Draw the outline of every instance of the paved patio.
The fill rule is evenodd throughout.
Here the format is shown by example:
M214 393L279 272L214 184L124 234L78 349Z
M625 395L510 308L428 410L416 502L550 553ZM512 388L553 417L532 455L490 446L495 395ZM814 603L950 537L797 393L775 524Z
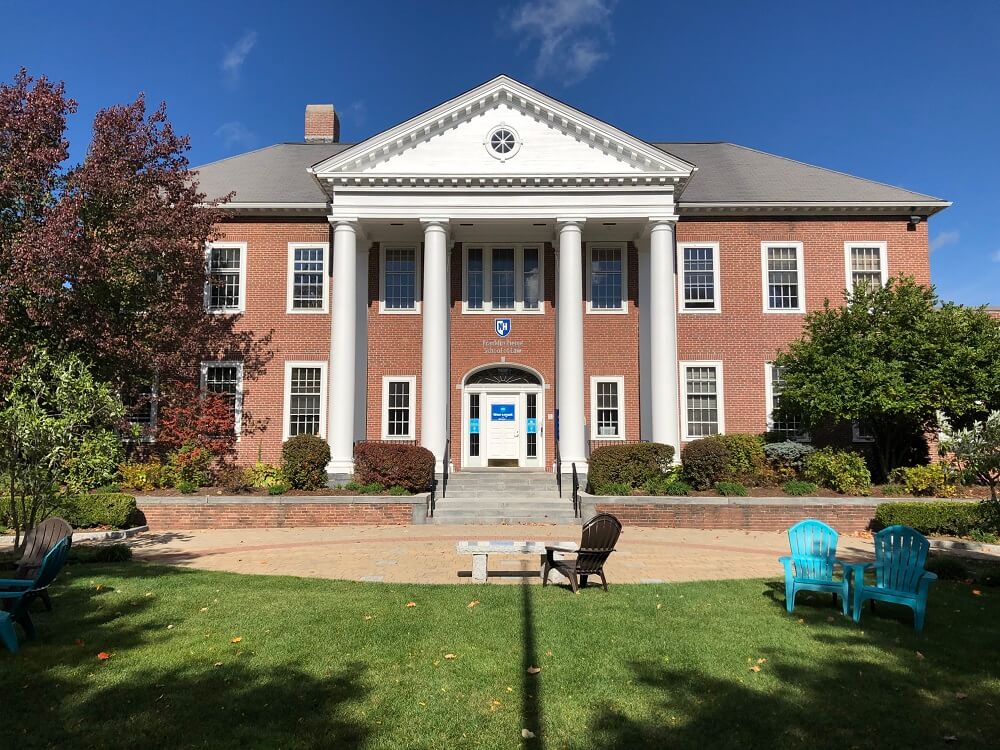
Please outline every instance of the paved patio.
M456 554L456 543L461 540L502 539L553 541L579 539L580 526L426 526L401 527L371 526L277 529L196 530L147 532L129 541L138 560L196 568L237 572L372 581L424 583L452 583L469 581L457 573L471 570L471 556ZM782 570L776 558L788 552L785 533L627 527L605 569L611 583L669 582L779 576ZM490 571L538 571L538 557L490 557ZM841 536L841 556L847 560L872 559L870 539ZM490 581L520 581L501 577Z

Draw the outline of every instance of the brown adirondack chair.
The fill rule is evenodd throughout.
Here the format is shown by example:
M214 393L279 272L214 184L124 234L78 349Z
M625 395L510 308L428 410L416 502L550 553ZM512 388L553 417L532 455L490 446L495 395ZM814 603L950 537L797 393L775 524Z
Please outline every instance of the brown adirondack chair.
M582 539L580 547L576 550L554 546L546 546L546 559L543 569L543 586L547 585L549 571L555 569L567 577L574 593L581 587L586 587L589 574L600 576L603 588L607 592L607 584L603 569L605 561L613 551L622 529L622 524L614 515L602 513L595 516L584 524L582 531ZM575 559L558 560L554 558L554 552L576 553Z
M18 562L14 578L19 579L34 579L38 572L46 555L60 542L68 536L72 542L72 526L62 518L52 517L43 521L27 532L25 549L24 553ZM36 596L41 599L47 611L52 609L51 601L46 586L35 591Z

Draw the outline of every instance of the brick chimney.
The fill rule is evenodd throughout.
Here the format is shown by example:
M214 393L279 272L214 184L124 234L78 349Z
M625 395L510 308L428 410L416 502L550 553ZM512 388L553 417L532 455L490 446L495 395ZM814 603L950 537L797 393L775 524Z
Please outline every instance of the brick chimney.
M332 104L308 104L305 111L305 141L313 143L339 143L340 131L339 119Z

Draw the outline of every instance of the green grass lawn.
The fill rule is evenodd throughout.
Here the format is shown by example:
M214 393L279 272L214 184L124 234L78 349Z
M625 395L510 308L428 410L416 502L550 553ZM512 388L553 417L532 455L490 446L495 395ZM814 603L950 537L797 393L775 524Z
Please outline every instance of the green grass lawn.
M612 585L609 594L593 588L575 596L561 588L516 585L440 586L369 584L201 572L134 564L68 566L54 590L55 611L35 616L40 636L16 657L0 650L0 748L554 748L803 748L938 747L957 741L960 747L997 746L1000 728L1000 589L944 582L932 590L926 632L916 636L908 613L885 606L856 628L819 595L788 616L778 584L761 580L665 585ZM522 728L537 734L522 740Z

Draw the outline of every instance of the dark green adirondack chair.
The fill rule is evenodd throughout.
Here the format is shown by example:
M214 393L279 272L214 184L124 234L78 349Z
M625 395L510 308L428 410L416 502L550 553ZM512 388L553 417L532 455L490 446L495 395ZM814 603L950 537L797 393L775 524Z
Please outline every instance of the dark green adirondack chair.
M56 577L66 562L70 545L70 537L65 537L59 542L45 555L35 577L29 580L19 579L0 579L0 604L4 605L4 611L0 611L0 641L12 654L20 650L14 623L20 624L28 639L33 639L35 634L29 611L31 603L45 591L48 586Z

